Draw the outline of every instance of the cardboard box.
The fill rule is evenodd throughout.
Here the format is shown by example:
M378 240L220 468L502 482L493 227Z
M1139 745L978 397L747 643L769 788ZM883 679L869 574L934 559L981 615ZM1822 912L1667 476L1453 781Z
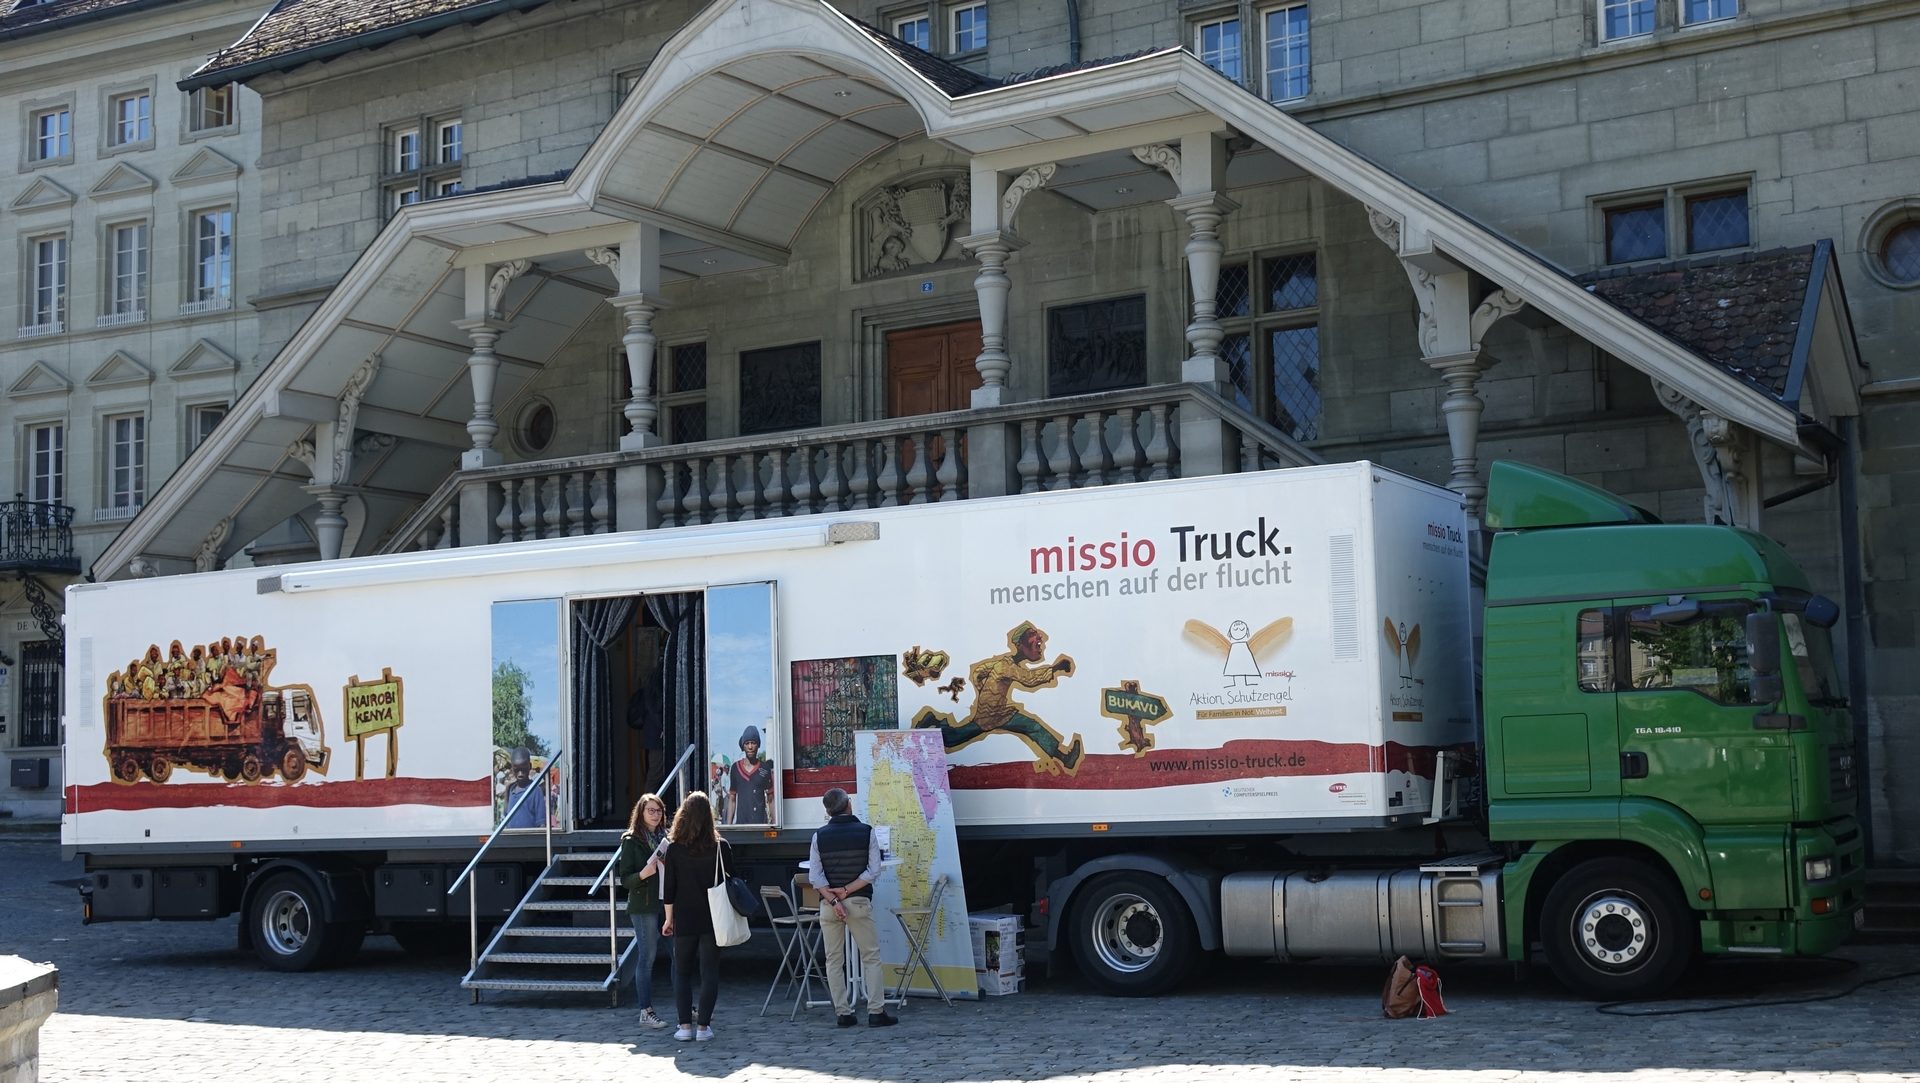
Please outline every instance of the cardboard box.
M970 914L969 924L976 975L989 974L1012 976L1022 974L1024 958L1024 930L1022 920L1018 915L996 914Z
M976 971L976 977L979 989L985 996L1002 996L1015 994L1021 991L1025 978L1024 971L1008 974L991 971Z

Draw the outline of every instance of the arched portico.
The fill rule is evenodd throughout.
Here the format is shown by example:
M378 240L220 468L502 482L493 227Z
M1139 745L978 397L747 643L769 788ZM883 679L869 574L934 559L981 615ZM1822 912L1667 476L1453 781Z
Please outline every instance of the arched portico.
M566 177L412 206L401 211L204 446L101 562L99 574L122 575L134 558L219 563L288 514L318 505L322 556L416 545L446 545L787 514L874 502L931 500L1314 461L1313 452L1236 407L1216 299L1223 249L1246 193L1310 177L1335 198L1364 208L1390 271L1411 291L1417 359L1446 390L1438 408L1451 446L1448 480L1470 505L1478 498L1478 425L1488 329L1523 308L1623 361L1743 433L1798 447L1794 410L1587 292L1571 279L1244 92L1178 48L997 83L901 46L816 0L738 0L709 7L671 39L575 169ZM961 167L970 199L951 240L976 262L964 275L981 328L973 409L913 423L850 410L797 435L668 442L659 392L662 342L686 331L687 298L722 285L741 296L707 323L747 322L776 290L796 297L814 276L833 279L844 296L816 322L846 327L888 284L862 281L843 238L830 248L808 232L857 200L846 182L866 165L920 146ZM1052 287L1032 216L1043 202L1051 215L1171 221L1138 255L1155 311L1175 312L1182 356L1154 358L1160 388L1134 386L1095 402L1046 401L1042 313ZM562 425L613 425L613 437L588 454L505 463L520 407L545 376L599 350L610 305L627 373L619 393L556 392ZM744 346L778 344L771 330Z

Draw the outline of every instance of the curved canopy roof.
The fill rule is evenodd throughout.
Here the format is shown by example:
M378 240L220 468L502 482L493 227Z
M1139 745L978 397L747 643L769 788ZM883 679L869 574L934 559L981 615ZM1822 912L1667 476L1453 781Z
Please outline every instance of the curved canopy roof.
M661 281L784 264L796 234L850 170L904 139L932 139L972 157L976 177L1058 163L1050 189L1090 207L1162 201L1178 193L1168 175L1133 158L1132 147L1212 133L1241 137L1252 149L1233 158L1227 187L1306 173L1363 202L1397 233L1400 255L1412 263L1469 270L1519 294L1542 313L1699 403L1781 444L1797 443L1794 410L1586 291L1563 271L1425 195L1174 48L992 83L894 41L817 0L722 0L675 34L570 175L561 180L439 199L401 209L208 438L94 565L97 578L124 576L135 557L186 562L212 542L218 560L310 503L311 474L288 448L336 416L342 388L370 356L380 361L360 406L350 484L364 503L364 528L343 551L369 548L456 467L472 402L465 362L471 347L455 322L474 314L467 285L492 266L525 259L533 264L496 299L508 325L496 348L503 361L494 402L509 404L620 286L586 251L620 243L639 227L657 231Z

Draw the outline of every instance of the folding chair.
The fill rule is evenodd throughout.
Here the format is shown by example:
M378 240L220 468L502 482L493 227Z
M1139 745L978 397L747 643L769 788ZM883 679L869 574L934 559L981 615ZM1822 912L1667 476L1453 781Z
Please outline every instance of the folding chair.
M923 908L904 908L893 911L907 941L909 952L905 965L898 968L900 977L891 999L904 1005L907 988L916 970L923 971L930 980L935 990L947 1005L951 1007L951 999L926 957L926 953L939 909L950 880L949 876L943 874L937 878L931 890L927 906ZM908 918L919 918L917 933Z
M760 895L769 915L770 925L781 954L780 966L771 983L760 1014L764 1015L784 980L794 1002L788 1017L793 1018L802 1002L812 1003L812 982L819 980L824 988L825 978L816 960L815 942L818 937L818 914L801 911L786 890L776 884L760 887Z

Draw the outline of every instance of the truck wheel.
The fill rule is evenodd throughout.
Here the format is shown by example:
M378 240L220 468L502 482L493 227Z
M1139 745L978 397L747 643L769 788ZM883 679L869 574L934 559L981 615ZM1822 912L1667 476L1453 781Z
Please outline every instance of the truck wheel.
M323 922L323 901L318 887L305 876L295 872L281 872L271 875L255 892L248 914L256 954L269 969L288 972L312 970L334 961L335 941L341 934L340 928Z
M306 773L307 765L304 753L297 747L289 747L283 754L279 764L280 772L286 781L290 783L299 781Z
M240 779L250 783L260 781L263 775L263 766L258 756L252 753L247 753L243 758L240 765Z
M220 767L220 772L223 778L229 782L238 781L241 772L240 764L235 760L230 758L223 761Z
M165 783L170 777L172 770L172 764L169 758L162 754L155 754L147 766L147 774L157 783Z
M1195 962L1196 948L1192 920L1178 894L1163 878L1146 873L1132 872L1100 876L1083 887L1069 917L1069 934L1075 959L1090 982L1108 995L1145 997L1163 994L1183 979Z
M114 763L114 776L121 781L130 783L138 780L142 771L137 760L131 753L123 752L117 758Z
M1569 870L1552 887L1542 905L1540 927L1545 952L1556 977L1572 991L1593 999L1626 999L1658 996L1679 980L1696 952L1688 908L1665 877L1638 861L1620 858L1590 860Z

